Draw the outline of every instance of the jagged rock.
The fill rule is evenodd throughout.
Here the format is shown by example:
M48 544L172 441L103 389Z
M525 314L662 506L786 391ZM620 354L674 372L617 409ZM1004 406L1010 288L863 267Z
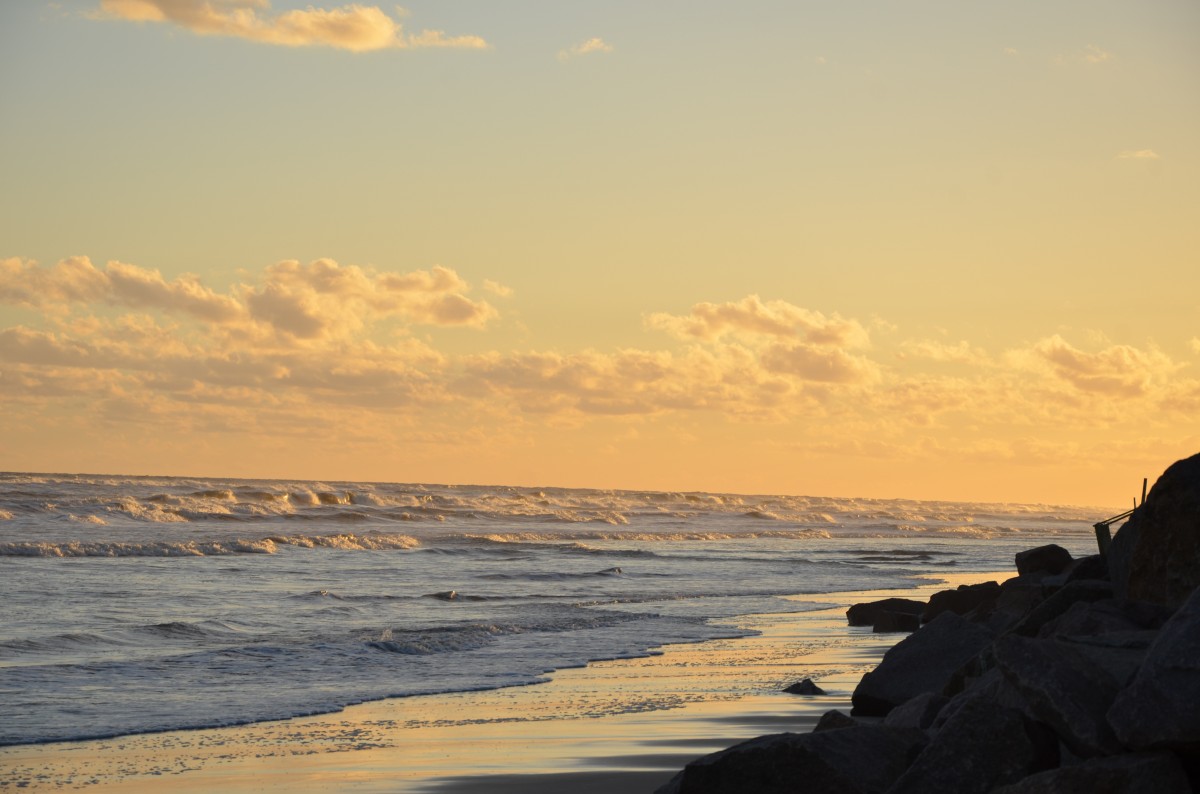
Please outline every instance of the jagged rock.
M1047 597L1012 627L1012 632L1025 636L1035 637L1044 625L1064 613L1074 604L1081 601L1092 602L1111 598L1113 594L1113 586L1110 582L1095 580L1081 580L1068 583Z
M816 732L859 726L863 724L861 722L839 710L831 710L824 713L820 718L812 730Z
M957 589L940 591L931 597L922 614L922 622L929 622L944 612L949 611L962 615L978 608L981 604L998 599L1001 592L999 582L993 581L969 585L960 585Z
M949 702L949 698L937 693L928 692L917 696L893 709L883 720L883 725L890 727L926 729L930 727L943 707Z
M1083 579L1109 580L1110 576L1108 563L1105 557L1098 554L1078 559L1068 573L1068 582Z
M1015 556L1015 562L1019 576L1042 571L1052 575L1060 574L1070 566L1073 561L1071 554L1064 548L1056 544L1050 544L1019 552Z
M1079 635L1075 636L1063 636L1056 639L1073 649L1107 674L1114 680L1119 688L1123 688L1131 683L1141 667L1148 649L1157 636L1157 632L1150 630L1114 632L1096 636Z
M1169 752L1128 754L1088 760L1080 764L1038 773L1013 784L993 790L992 794L1186 794L1190 789L1187 777L1178 759Z
M785 688L783 691L786 693L802 695L823 695L827 693L814 683L810 678L806 678Z
M954 673L992 641L992 635L986 628L968 621L954 612L945 612L891 648L874 670L864 675L852 696L853 716L884 716L893 708L924 692L941 692Z
M1126 746L1136 749L1165 748L1200 753L1200 589L1195 589L1191 596L1161 628L1132 683L1118 694L1106 717L1116 735Z
M760 737L691 762L656 794L788 794L800 790L813 794L881 794L906 768L911 755L925 740L924 732L873 726L858 726L806 734L785 733Z
M881 612L893 612L920 615L925 608L925 602L902 598L890 598L881 600L852 605L847 611L847 618L850 626L873 626Z
M1128 563L1128 577L1125 589L1128 597L1174 607L1183 603L1200 584L1200 453L1172 464L1155 483L1144 503L1138 507L1119 535L1132 525L1136 528Z
M913 632L920 628L921 621L919 614L883 610L877 613L872 629L874 633Z
M1029 720L1017 710L1005 707L987 697L964 696L954 713L941 727L911 765L889 790L887 794L928 794L932 792L954 792L958 794L986 794L996 787L1015 782L1031 774L1057 765L1057 741L1052 734Z
M1031 715L1053 728L1066 746L1076 755L1087 757L1118 752L1121 747L1106 720L1106 714L1119 690L1118 682L1068 645L1052 640L1040 640L1009 634L996 641L994 648L997 665L1006 679L1024 697Z
M1160 628L1173 612L1159 605L1142 602L1123 600L1105 599L1093 602L1080 601L1074 603L1063 613L1044 624L1038 631L1037 636L1042 637L1054 635L1099 635L1115 632L1121 632Z

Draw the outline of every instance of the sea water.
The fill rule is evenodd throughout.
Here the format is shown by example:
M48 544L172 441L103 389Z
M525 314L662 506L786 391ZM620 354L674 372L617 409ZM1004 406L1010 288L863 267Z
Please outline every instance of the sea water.
M1018 550L1053 541L1080 555L1093 552L1092 525L1106 510L1036 505L643 491L0 473L0 746L242 723L332 711L367 700L538 683L554 670L603 659L646 656L665 644L739 636L735 615L813 610L802 594L904 587L940 570L1009 571Z

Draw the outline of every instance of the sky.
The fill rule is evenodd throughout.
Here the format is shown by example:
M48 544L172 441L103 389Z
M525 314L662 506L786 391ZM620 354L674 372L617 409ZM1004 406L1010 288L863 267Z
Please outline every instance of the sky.
M0 470L650 489L1084 504L1122 509L1173 460L1200 452L1200 6L1192 0L1013 0L1001 4L951 0L771 1L415 0L403 6L279 0L24 0L0 4Z

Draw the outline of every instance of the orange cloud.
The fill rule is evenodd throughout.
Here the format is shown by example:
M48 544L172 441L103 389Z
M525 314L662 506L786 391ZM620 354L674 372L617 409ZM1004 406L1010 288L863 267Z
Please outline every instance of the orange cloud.
M482 38L473 35L448 37L441 31L427 30L411 35L404 34L401 24L377 7L354 4L332 9L310 8L271 15L269 0L101 0L101 16L121 20L170 23L200 35L222 35L264 43L294 47L325 46L357 52L394 48L450 47L480 49L489 46Z
M651 314L647 320L648 327L665 331L681 339L717 340L726 335L794 339L801 339L810 344L862 348L869 347L869 334L858 320L846 320L835 314L831 317L799 307L784 301L763 301L756 295L751 295L739 301L720 304L701 303L694 306L689 314L682 316L659 313Z

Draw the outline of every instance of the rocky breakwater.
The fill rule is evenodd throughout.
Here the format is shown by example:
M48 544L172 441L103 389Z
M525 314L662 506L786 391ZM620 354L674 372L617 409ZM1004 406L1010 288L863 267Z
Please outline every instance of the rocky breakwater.
M1075 559L1058 545L1018 553L1016 578L936 593L925 605L893 601L854 606L850 621L888 631L898 626L913 628L855 688L852 713L828 712L811 734L786 733L760 737L689 763L658 794L769 794L787 792L854 794L913 794L932 792L995 794L1164 794L1200 792L1200 454L1171 465L1113 540L1107 556Z

